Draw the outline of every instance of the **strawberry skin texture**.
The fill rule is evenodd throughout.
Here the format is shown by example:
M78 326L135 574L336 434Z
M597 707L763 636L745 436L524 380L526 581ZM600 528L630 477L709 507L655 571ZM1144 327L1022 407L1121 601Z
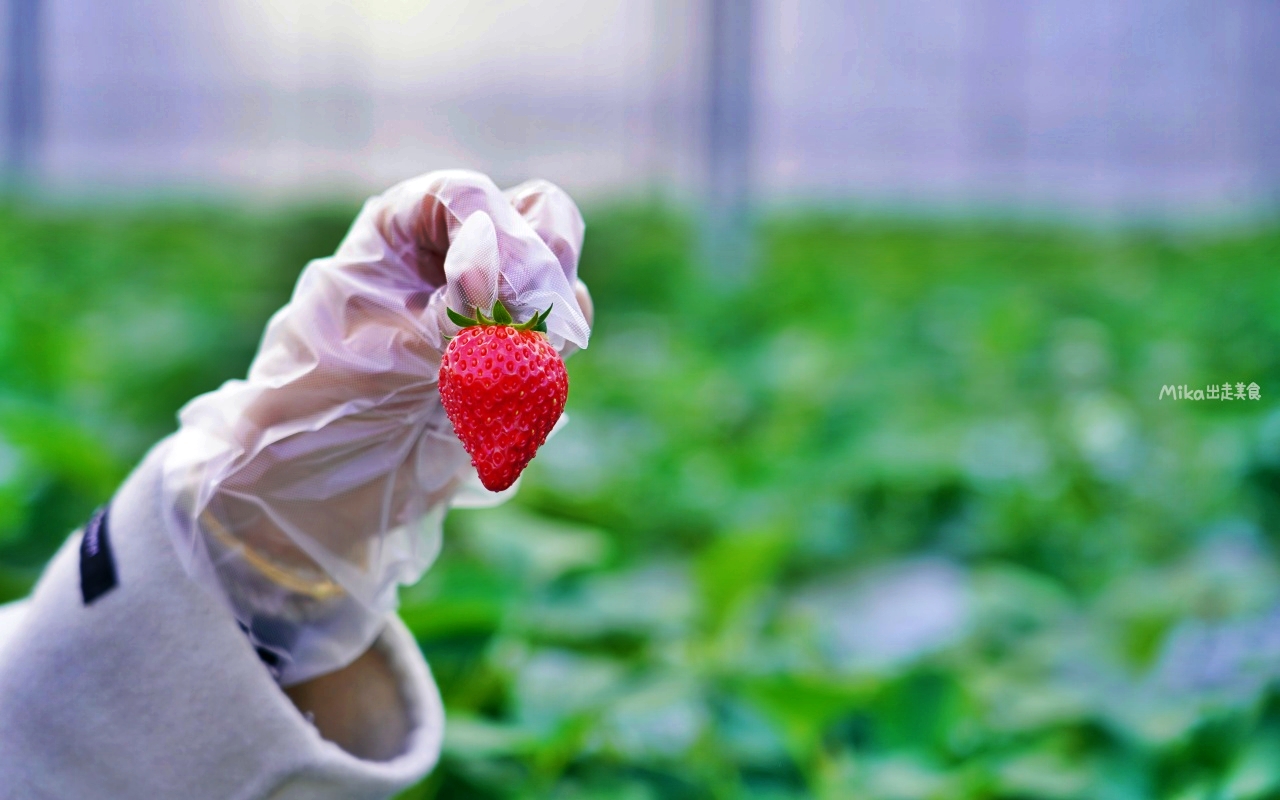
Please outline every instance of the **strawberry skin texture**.
M450 341L444 353L438 377L443 406L486 489L497 492L510 487L532 459L563 412L568 392L568 379L563 360L542 333L531 330L517 330L507 325L487 325L464 328Z

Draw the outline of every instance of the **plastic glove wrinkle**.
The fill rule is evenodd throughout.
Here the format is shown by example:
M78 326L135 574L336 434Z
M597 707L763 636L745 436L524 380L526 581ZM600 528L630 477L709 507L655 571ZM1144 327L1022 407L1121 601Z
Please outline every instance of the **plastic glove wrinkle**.
M173 540L188 572L225 601L256 638L290 656L280 680L293 683L342 666L365 650L378 631L377 620L395 605L395 585L416 580L437 555L444 512L453 504L493 505L511 495L484 492L440 405L436 379L446 338L458 332L445 310L469 313L478 305L488 311L499 296L519 320L552 306L547 325L551 343L565 352L586 345L590 329L577 295L576 262L582 239L582 220L567 195L546 182L530 182L505 193L478 172L450 171L419 176L367 201L334 256L314 261L303 271L289 304L271 318L247 380L230 382L182 408L180 429L166 458L164 484Z

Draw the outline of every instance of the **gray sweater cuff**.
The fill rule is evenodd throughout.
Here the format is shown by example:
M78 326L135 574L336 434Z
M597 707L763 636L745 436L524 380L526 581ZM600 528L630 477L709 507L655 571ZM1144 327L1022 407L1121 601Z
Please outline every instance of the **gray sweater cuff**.
M276 684L225 607L189 579L177 559L158 504L163 443L153 450L118 492L108 516L109 545L118 584L86 606L81 587L81 531L72 536L52 561L30 599L5 611L0 656L0 797L45 798L183 797L188 798L384 798L413 784L429 772L438 758L444 723L440 696L413 637L393 614L375 643L389 659L412 728L401 755L383 762L361 760L322 738Z

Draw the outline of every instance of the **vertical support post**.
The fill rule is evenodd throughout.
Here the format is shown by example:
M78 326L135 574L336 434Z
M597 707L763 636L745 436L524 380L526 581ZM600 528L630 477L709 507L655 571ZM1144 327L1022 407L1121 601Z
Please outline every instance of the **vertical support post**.
M1249 187L1253 200L1266 211L1273 211L1280 206L1280 100L1277 96L1277 87L1280 83L1280 56L1277 52L1275 36L1280 35L1280 9L1271 0L1249 0L1245 7L1246 15L1240 45L1244 70L1241 91L1242 122L1246 167L1253 177L1254 185Z
M7 79L6 106L6 164L10 181L22 182L30 178L36 166L42 129L42 40L40 0L9 0L6 71Z
M705 237L705 254L713 277L731 283L742 280L749 273L752 254L750 230L751 186L753 20L755 7L753 0L710 0L710 33L708 118L706 136L708 177Z

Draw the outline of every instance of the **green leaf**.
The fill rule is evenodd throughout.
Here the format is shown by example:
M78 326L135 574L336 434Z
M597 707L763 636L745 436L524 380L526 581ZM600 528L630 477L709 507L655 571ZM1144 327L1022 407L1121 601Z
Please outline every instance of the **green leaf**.
M508 325L512 323L513 319L501 300L497 300L494 305L493 312L493 318L496 323L504 325Z
M1276 758L1280 750L1280 736L1265 734L1250 743L1240 755L1228 774L1222 789L1222 797L1228 800L1253 800L1257 798L1271 797L1280 786L1280 761Z
M450 308L447 308L447 314L450 320L461 327L475 326L478 320L466 317Z
M459 758L474 758L518 755L537 749L538 739L534 732L516 725L497 723L476 715L464 713L456 713L451 710L448 731L443 747L448 755Z
M455 517L465 528L463 539L471 550L483 561L502 574L526 579L533 583L546 583L570 571L599 567L610 553L610 544L604 532L597 528L516 509L505 507L481 512L454 512Z
M552 303L547 309L540 314L535 313L532 321L532 330L544 333L547 333L546 321L554 305Z
M726 533L701 552L697 562L697 574L709 626L717 631L744 601L771 585L775 571L780 569L790 544L788 537L782 532L773 530Z

